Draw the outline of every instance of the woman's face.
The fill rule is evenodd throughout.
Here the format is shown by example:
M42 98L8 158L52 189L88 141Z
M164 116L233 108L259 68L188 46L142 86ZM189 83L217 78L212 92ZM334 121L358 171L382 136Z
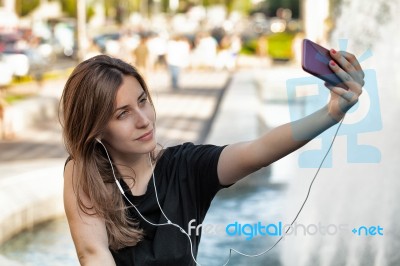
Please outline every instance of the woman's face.
M129 159L125 156L129 156L142 154L146 154L154 150L156 146L155 131L155 112L144 90L136 79L131 76L124 76L122 85L118 89L116 97L115 108L110 120L107 125L102 138L109 147L114 160L123 161Z

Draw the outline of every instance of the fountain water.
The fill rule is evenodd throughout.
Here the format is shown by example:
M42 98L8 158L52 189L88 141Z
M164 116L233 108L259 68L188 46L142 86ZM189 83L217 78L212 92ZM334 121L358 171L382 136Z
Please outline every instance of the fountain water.
M331 37L331 46L337 48L339 39L347 39L348 47L342 47L365 59L362 65L364 69L372 69L376 74L376 87L378 91L380 105L379 116L372 119L382 119L382 129L355 135L356 143L375 146L380 152L380 161L372 163L348 163L345 155L350 153L348 144L351 140L346 135L338 137L333 146L333 167L321 169L308 201L297 222L306 225L314 224L330 228L329 232L304 235L288 236L281 244L281 258L283 265L293 266L316 265L320 266L343 265L400 265L400 242L399 238L400 208L398 204L400 200L400 180L398 174L400 170L400 141L398 135L400 126L397 122L400 112L400 80L399 76L400 44L399 25L400 1L376 0L377 1L343 0L337 14L336 25ZM288 190L287 206L285 211L286 221L291 222L307 192L308 186L316 169L299 168ZM361 226L383 228L382 235L372 231L359 230ZM318 141L312 141L304 150L320 147ZM365 93L360 97L360 102L368 100L369 95ZM369 48L373 55L368 58L368 54L361 56ZM314 232L316 227L312 226L309 231ZM359 108L353 111L356 116ZM345 230L338 229L341 224ZM371 156L367 153L359 156ZM339 42L344 46L346 41ZM353 229L358 230L354 234Z

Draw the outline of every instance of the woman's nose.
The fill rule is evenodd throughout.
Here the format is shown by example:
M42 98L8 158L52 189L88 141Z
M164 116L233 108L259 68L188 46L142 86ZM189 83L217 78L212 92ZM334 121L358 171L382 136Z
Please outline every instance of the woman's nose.
M136 115L135 118L135 123L137 128L145 128L150 124L150 120L147 115L146 112L142 111L143 110L138 110Z

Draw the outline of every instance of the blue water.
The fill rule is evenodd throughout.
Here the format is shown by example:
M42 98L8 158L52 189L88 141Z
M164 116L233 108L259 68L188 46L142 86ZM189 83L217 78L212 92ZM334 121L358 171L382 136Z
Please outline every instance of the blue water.
M35 226L32 230L23 232L1 246L0 250L0 254L9 259L20 263L27 266L37 266L41 265L46 266L74 266L79 265L68 226L66 219L62 218Z
M248 223L253 224L259 221L263 223L277 223L280 219L282 203L285 189L285 185L273 184L268 183L268 173L264 171L249 178L246 182L240 183L228 189L221 191L214 200L203 225L210 224L223 226L217 235L214 231L207 233L203 232L202 238L197 259L201 265L224 265L229 258L229 248L234 248L242 252L250 254L257 254L269 248L279 238L271 236L261 236L255 237L251 240L246 240L244 236L228 236L224 230L227 225L236 221L243 224ZM28 266L74 266L79 265L66 219L62 218L36 226L33 230L22 233L6 243L0 248L0 254L7 258ZM281 265L279 257L279 245L269 253L255 258L248 258L233 253L228 265L272 265L277 266Z

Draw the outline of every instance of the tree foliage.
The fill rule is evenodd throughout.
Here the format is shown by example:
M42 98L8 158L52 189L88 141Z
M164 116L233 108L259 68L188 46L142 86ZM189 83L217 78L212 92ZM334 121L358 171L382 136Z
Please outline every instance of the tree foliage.
M256 12L260 12L264 13L267 17L272 17L276 16L277 10L280 8L287 8L291 10L292 12L292 16L293 18L297 18L299 17L300 7L300 0L264 0L264 1L260 3L257 7L252 10L252 13Z
M76 0L60 0L63 12L67 14L68 17L76 17L77 15L77 5Z
M40 2L40 0L16 0L15 3L16 6L15 9L18 16L22 17L27 15L37 7L39 6Z

